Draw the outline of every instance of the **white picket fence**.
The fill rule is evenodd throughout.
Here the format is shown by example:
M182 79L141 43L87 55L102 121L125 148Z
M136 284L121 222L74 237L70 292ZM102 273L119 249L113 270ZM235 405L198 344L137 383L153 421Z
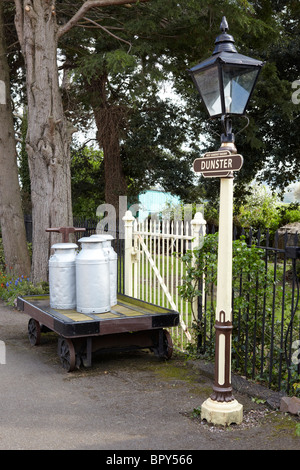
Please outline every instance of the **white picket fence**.
M191 328L193 321L190 304L182 299L178 290L178 286L182 285L185 272L185 265L182 260L182 256L185 252L198 246L206 230L206 224L202 214L198 211L192 220L187 222L181 221L158 220L148 219L141 223L133 217L131 212L127 211L123 217L125 233L125 257L124 261L125 267L125 294L129 295L156 305L178 311L180 315L180 323L178 327L171 329L174 345L182 350L186 349L187 344L192 341Z

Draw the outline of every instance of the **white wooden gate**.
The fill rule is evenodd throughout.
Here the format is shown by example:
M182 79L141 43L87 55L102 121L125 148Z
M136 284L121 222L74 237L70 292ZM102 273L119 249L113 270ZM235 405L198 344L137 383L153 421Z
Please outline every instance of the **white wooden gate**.
M179 348L184 350L186 346L192 339L190 331L193 321L190 304L181 298L178 291L178 286L182 285L185 268L181 258L186 250L193 249L199 245L201 238L205 233L205 223L202 213L196 213L194 219L188 222L148 219L141 223L133 217L131 212L127 211L123 218L125 230L125 294L135 297L153 304L172 309L180 313L180 325L176 328L172 328L171 332L173 337L174 344Z

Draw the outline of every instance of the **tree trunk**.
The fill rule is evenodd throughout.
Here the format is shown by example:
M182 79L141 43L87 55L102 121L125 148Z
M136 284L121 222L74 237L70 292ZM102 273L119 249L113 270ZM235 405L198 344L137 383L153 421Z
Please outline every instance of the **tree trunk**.
M57 58L57 27L53 1L37 0L24 0L22 4L16 1L16 15L15 22L26 66L26 70L28 109L28 128L26 140L31 182L32 213L33 227L33 241L32 277L34 282L47 280L48 264L51 244L61 240L61 236L44 232L49 227L71 226L73 222L72 217L70 163L70 153L71 131L64 115L61 96L58 81Z
M103 147L105 180L105 203L113 205L116 211L117 219L119 216L119 196L125 196L127 193L127 183L122 166L120 150L120 143L121 135L125 125L125 118L126 110L120 106L108 103L106 97L105 85L107 77L104 75L98 78L93 80L91 85L92 89L91 98L92 96L92 106L97 128L97 139L101 148Z
M70 171L70 154L71 130L68 125L63 112L63 107L58 82L57 59L57 42L59 38L73 27L91 8L134 3L138 0L87 0L83 2L74 15L66 24L58 28L56 21L55 0L14 0L16 8L15 23L25 62L26 68L28 111L27 150L30 170L33 226L33 251L32 274L34 282L47 279L48 258L50 253L49 234L44 231L49 227L72 226L71 182ZM61 240L56 235L52 235L54 241ZM149 0L139 0L145 3Z
M3 244L6 264L13 274L18 275L30 275L30 259L26 239L26 235L21 201L16 154L16 144L14 134L14 126L11 106L10 95L9 66L8 68L4 34L3 5L1 1L0 8L0 160L0 218Z
M99 144L103 147L104 163L105 185L105 202L114 206L118 218L119 215L119 197L127 195L127 185L124 173L123 174L122 164L120 156L120 134L119 121L120 117L118 108L110 107L112 108L94 110L95 121L97 126L97 132Z

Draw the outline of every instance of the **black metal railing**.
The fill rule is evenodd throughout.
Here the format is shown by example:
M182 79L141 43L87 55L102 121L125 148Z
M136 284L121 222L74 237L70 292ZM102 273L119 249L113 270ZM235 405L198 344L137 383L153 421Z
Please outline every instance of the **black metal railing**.
M249 293L243 289L244 281L242 270L240 274L240 278L235 280L232 297L233 327L232 369L253 380L260 381L274 389L290 392L294 383L300 383L300 354L296 356L300 349L298 341L300 337L299 288L299 273L300 269L299 252L299 238L297 233L289 236L287 232L281 234L277 231L274 235L267 230L263 232L259 229L255 234L251 229L247 232L242 230L239 234L234 230L234 240L243 235L248 246L256 246L264 263L264 276L252 280L252 309L249 308ZM216 286L213 282L203 288L203 296L199 295L198 312L198 317L200 328L198 339L198 351L205 356L213 356ZM243 296L245 300L245 308L241 307ZM235 306L239 298L239 308ZM248 282L244 283L249 286Z

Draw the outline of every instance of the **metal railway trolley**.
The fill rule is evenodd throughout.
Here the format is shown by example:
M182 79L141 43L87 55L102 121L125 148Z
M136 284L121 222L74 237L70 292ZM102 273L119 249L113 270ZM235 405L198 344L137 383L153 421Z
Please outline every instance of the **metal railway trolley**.
M70 372L82 365L89 368L92 364L92 354L109 350L149 349L162 358L170 359L173 351L172 339L167 329L179 325L179 313L172 310L167 309L124 295L118 295L117 303L108 312L97 314L80 313L75 310L63 310L51 308L48 294L42 296L30 296L18 297L17 303L18 309L29 315L28 330L29 340L32 346L40 345L41 333L48 331L53 331L59 335L58 344L58 352L63 368Z

